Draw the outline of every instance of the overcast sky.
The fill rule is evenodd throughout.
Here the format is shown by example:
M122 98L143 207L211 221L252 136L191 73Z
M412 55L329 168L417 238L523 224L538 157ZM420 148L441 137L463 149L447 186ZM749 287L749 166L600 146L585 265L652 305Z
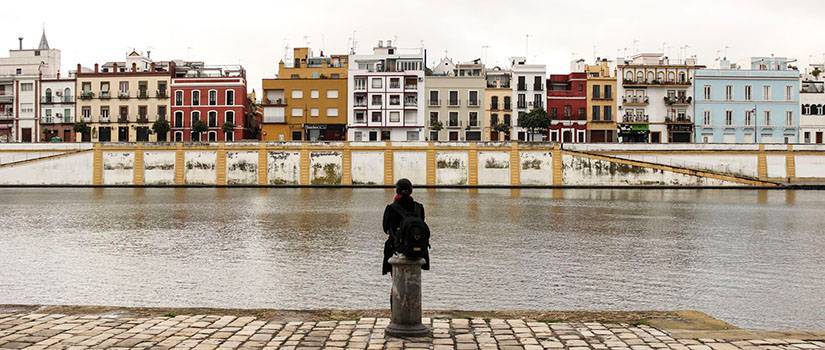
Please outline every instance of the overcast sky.
M548 73L567 73L572 57L581 57L590 62L597 56L614 59L626 51L662 52L663 46L670 57L679 58L683 51L697 55L701 64L715 67L715 58L728 47L726 56L739 63L747 62L748 57L774 54L798 59L800 66L825 61L825 18L821 16L824 0L637 0L631 1L579 0L439 0L383 1L348 0L328 1L211 1L142 0L138 2L84 1L33 1L11 0L4 4L4 17L0 24L0 50L17 48L17 36L23 36L25 47L36 46L44 23L51 47L61 49L63 70L74 69L77 63L90 67L96 62L122 60L130 49L151 50L154 60L181 59L201 60L209 64L243 64L247 69L250 89L260 90L260 78L273 76L287 46L296 47L310 45L316 52L347 53L354 30L359 53L368 53L379 39L395 39L399 47L418 47L422 43L428 50L428 64L446 55L460 61L486 57L487 65L504 65L508 57L528 55L530 61L548 64ZM529 33L529 54L525 44Z

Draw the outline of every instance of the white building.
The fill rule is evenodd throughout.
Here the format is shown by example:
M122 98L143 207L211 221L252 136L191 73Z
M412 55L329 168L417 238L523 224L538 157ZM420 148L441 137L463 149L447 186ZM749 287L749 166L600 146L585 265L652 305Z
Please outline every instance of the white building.
M19 38L19 49L9 51L9 57L0 58L0 121L0 141L13 142L37 142L41 133L39 124L40 108L40 79L57 77L60 67L60 50L50 48L44 32L41 37L38 47L34 49L23 49L23 38Z
M511 59L512 82L513 95L516 99L515 110L516 119L514 122L514 132L511 133L511 139L514 140L524 141L528 140L527 130L518 126L518 116L529 112L534 109L545 109L545 102L547 98L546 85L546 66L537 64L527 64L525 57L515 57ZM528 139L535 141L543 141L546 137L546 131L539 133Z
M672 60L660 53L640 53L627 60L618 58L617 93L619 136L620 142L663 143L692 143L694 109L693 104L693 79L696 69L705 67L697 65L695 57L682 60Z
M75 113L75 84L76 82L74 78L62 79L59 73L55 79L42 79L40 93L40 128L39 141L48 142L58 138L64 142L75 142L75 135L73 128Z
M348 124L347 139L353 141L421 141L425 139L424 98L425 52L423 48L415 49L398 49L389 40L386 45L381 40L371 55L353 55L349 56L348 91L351 95L348 101Z
M825 84L823 81L823 75L825 75L825 65L821 64L813 64L802 77L800 96L801 112L799 142L809 144L821 144L825 143Z

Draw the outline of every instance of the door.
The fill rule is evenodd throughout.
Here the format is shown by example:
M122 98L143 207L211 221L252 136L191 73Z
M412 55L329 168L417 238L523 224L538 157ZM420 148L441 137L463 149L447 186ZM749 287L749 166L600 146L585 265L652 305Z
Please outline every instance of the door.
M111 128L109 127L100 127L98 133L98 141L101 142L110 142L111 140Z
M661 132L651 132L651 143L661 143Z
M564 143L571 143L572 141L572 132L569 130L563 130L562 133L563 137L562 138Z
M118 142L129 142L129 128L127 127L118 127Z
M449 134L449 140L452 141L458 141L459 137L459 136L458 132L454 131L451 131Z
M818 144L822 144L823 142L823 132L816 132L816 143Z
M32 142L32 129L30 128L22 128L21 131L21 142L29 143Z

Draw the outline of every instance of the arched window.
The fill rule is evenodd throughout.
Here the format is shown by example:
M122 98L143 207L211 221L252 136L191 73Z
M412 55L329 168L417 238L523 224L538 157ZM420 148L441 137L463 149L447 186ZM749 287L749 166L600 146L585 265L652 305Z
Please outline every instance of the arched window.
M235 122L235 112L233 111L226 111L225 114L225 124L229 124L236 125Z
M230 89L231 90L226 90L226 98L225 105L231 106L235 104L235 91Z
M183 118L183 112L181 111L176 111L174 114L174 122L173 127L180 128L184 127Z
M674 82L675 80L675 73L671 71L672 72L668 72L668 76L667 78L668 82Z
M68 87L64 89L63 98L64 102L72 102L71 98L72 96L72 94L70 88L69 89Z
M659 71L657 74L657 79L659 82L663 82L664 80L664 72Z
M182 106L184 103L184 95L183 91L179 90L178 90L176 91L175 92L175 105L178 106Z
M686 74L685 72L680 72L679 75L679 80L682 84L683 83L687 81Z
M647 82L653 82L654 79L655 81L654 75L655 74L651 71L650 70L647 74Z
M214 131L210 131L208 134L208 141L211 142L216 142L217 140L217 133Z
M200 105L200 91L196 90L193 90L191 94L192 96L192 105Z
M632 71L627 70L625 74L625 80L627 80L629 81L633 79L633 75Z
M636 75L637 79L636 78L636 82L643 82L644 80L644 76L642 71L638 71Z
M217 112L215 111L209 111L208 114L208 127L213 128L218 126L217 123Z
M177 142L181 142L182 140L183 133L179 131L178 131L174 133L174 141Z
M196 121L200 120L200 112L198 111L193 111L191 114L191 118L190 127L194 127Z
M52 90L49 88L48 87L45 91L45 98L47 103L53 102L52 101Z
M209 90L208 95L208 104L213 106L216 105L217 105L217 91L215 90Z

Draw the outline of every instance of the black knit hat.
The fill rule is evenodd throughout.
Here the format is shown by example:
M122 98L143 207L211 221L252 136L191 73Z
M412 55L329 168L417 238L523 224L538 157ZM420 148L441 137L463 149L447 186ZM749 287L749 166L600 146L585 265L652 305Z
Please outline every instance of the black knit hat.
M400 195L411 195L413 188L411 181L405 178L401 178L403 179L398 180L396 184L396 193Z

